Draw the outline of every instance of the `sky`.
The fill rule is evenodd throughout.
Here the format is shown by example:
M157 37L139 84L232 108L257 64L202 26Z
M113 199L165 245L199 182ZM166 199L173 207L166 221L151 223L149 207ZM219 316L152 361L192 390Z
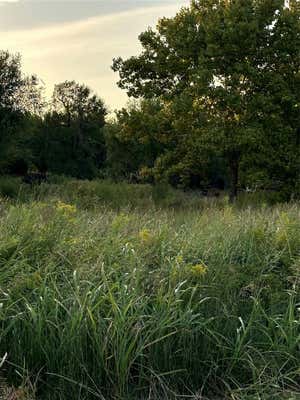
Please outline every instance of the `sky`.
M46 85L48 97L51 93L55 84L66 80L74 80L88 85L103 99L111 111L124 106L128 100L126 93L117 87L118 74L111 70L112 58L120 56L125 58L138 54L141 49L138 40L138 35L149 26L154 26L159 18L165 16L173 16L181 7L189 4L189 0L0 0L0 49L18 52L22 55L23 72L30 74L37 74Z

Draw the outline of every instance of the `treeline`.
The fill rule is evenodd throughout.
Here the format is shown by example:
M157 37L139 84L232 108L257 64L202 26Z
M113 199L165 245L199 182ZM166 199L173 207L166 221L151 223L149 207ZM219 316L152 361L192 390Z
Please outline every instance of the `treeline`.
M84 85L69 81L56 85L51 102L44 102L42 86L36 77L24 77L21 71L20 58L7 52L0 52L0 167L2 173L23 174L32 169L86 179L106 177L134 182L167 182L176 187L207 189L228 189L233 199L240 189L261 189L277 191L283 200L299 195L300 189L300 9L298 1L270 0L196 0L189 7L181 9L175 17L161 19L155 30L148 28L139 38L143 49L140 55L124 60L120 58L114 60L112 68L120 75L119 86L136 99L126 107L116 112L115 117L108 118L108 111L103 101Z
M72 81L68 81L55 85L51 102L46 102L43 95L44 89L36 77L24 77L21 71L20 57L1 51L0 56L1 69L0 74L0 86L4 94L7 90L8 102L3 101L1 105L2 112L0 117L1 141L0 166L2 173L7 174L24 175L31 171L35 170L42 174L51 173L90 179L97 176L104 165L106 159L104 135L105 118L107 114L107 110L102 100L91 92L90 88ZM12 97L9 92L14 93Z

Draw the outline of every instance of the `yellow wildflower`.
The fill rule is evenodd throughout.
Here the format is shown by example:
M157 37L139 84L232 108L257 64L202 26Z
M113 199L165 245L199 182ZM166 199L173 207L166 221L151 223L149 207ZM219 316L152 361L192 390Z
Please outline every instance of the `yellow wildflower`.
M203 264L197 264L192 266L191 270L192 270L193 275L198 276L203 276L207 273L208 269L208 268L205 264L201 263Z
M151 241L152 237L152 236L151 232L147 229L144 229L139 232L139 237L142 242L147 243Z
M112 222L112 227L114 230L118 230L123 228L127 226L129 224L130 220L130 216L124 213L121 213L115 217Z
M275 235L275 239L276 243L280 246L284 246L289 244L289 237L290 229L292 225L292 222L289 217L287 213L283 212L279 214L279 222Z
M264 231L263 227L257 227L253 230L253 234L254 238L258 241L261 241L265 239L266 235L265 230Z
M285 226L289 226L291 223L291 221L289 215L285 212L281 212L279 215L279 220L281 224L281 225Z
M56 208L61 212L67 216L70 216L76 213L77 211L77 210L76 206L64 203L60 201L58 201L57 206Z
M76 237L68 239L64 242L68 245L78 245L80 242L81 244L81 242L80 238Z
M287 230L283 227L278 227L276 231L275 238L276 244L281 247L284 246L288 245L289 241L289 238Z
M178 255L175 259L176 263L178 264L182 264L184 260L183 261L183 256L182 255Z

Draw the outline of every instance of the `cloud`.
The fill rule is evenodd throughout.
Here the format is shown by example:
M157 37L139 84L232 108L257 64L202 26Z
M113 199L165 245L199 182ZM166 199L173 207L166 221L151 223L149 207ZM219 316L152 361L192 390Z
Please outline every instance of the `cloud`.
M0 0L0 6L4 6L8 4L14 3L18 3L20 1L18 0Z
M35 73L45 81L48 88L48 94L55 83L68 79L86 83L90 86L114 109L124 105L127 100L126 94L118 88L116 84L118 77L111 69L112 59L117 56L128 57L138 53L140 49L137 36L150 25L154 25L160 17L174 15L178 10L180 5L186 5L188 1L180 0L176 4L139 9L103 16L98 16L81 21L56 25L50 27L30 29L7 32L0 32L0 48L21 53L25 71L29 73Z

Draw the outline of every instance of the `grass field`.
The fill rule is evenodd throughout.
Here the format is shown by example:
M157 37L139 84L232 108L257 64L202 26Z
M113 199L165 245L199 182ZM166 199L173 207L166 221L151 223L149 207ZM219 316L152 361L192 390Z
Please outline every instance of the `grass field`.
M225 199L212 200L164 189L145 186L114 185L109 183L67 181L30 189L8 180L1 182L0 225L0 359L4 357L0 370L4 399L68 400L73 399L165 400L179 397L195 399L269 400L278 399L295 400L300 398L300 207L298 203L267 206L265 202L255 206L230 206Z

